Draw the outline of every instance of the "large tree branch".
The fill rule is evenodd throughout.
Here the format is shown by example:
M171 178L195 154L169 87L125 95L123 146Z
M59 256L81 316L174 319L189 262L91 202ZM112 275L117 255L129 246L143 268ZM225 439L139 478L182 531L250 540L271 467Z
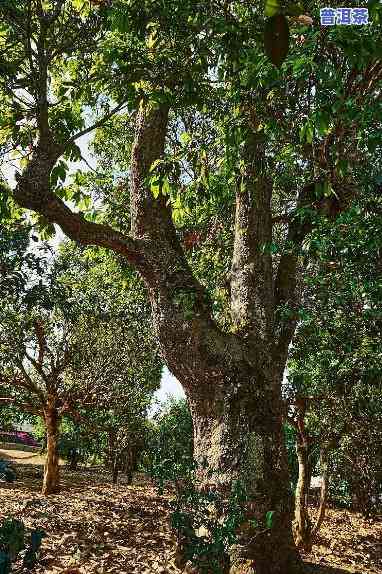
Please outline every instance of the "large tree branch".
M27 352L25 352L25 356L26 358L33 367L40 377L41 377L45 384L49 384L49 377L47 373L45 373L43 366L32 356ZM24 372L26 375L26 372L24 368Z
M35 151L32 159L21 175L16 173L17 185L13 193L16 200L22 207L32 210L44 216L49 222L58 224L66 235L73 240L85 245L96 245L109 248L126 257L129 262L140 267L144 265L145 241L135 239L116 230L109 226L88 221L80 214L74 212L57 196L50 190L50 173L60 155L61 150L53 145L49 149L40 145Z
M141 273L149 292L158 337L164 357L173 372L191 385L204 383L210 387L216 381L222 381L222 373L216 368L216 364L235 367L238 361L251 361L237 337L221 333L211 317L211 306L205 289L194 276L185 257L172 220L170 207L166 205L166 197L153 198L148 181L152 164L163 155L168 121L168 109L163 106L155 107L151 104L142 104L137 115L136 135L132 151L131 170L131 236L125 235L108 226L90 222L74 212L50 190L50 173L62 151L54 142L39 142L32 159L18 180L14 195L18 203L43 215L47 220L60 226L66 235L82 244L104 246L122 255Z
M236 365L238 361L247 361L243 347L236 337L223 334L212 319L210 301L205 288L198 282L188 264L174 226L170 207L167 204L167 198L162 195L154 199L148 181L152 164L163 156L167 131L168 117L168 110L166 105L155 106L142 103L136 119L136 134L132 150L131 171L131 228L135 237L146 238L150 246L146 254L151 273L144 277L150 296L154 320L163 355L172 372L191 388L194 384L213 386L215 380L222 380L222 376L217 365L224 364L227 368Z
M141 102L136 121L136 134L132 149L131 166L131 224L132 232L135 237L146 238L166 244L174 250L181 253L181 249L172 220L171 210L164 195L160 194L158 198L154 198L149 185L150 170L155 161L163 157L168 123L168 107L164 105L155 106Z
M277 364L283 369L287 358L288 348L293 336L297 322L296 313L297 296L296 294L297 272L299 253L299 249L304 239L312 229L311 217L299 210L305 207L312 207L315 196L315 184L309 184L302 189L297 200L296 212L290 221L286 241L286 248L280 259L275 280L274 293L275 294L276 324L274 351L274 358Z
M10 387L20 387L27 391L27 393L35 395L42 405L44 401L44 395L42 391L38 386L32 379L27 372L22 362L22 361L15 360L15 363L20 370L23 376L9 378L9 377L4 378L0 376L0 384L7 385Z

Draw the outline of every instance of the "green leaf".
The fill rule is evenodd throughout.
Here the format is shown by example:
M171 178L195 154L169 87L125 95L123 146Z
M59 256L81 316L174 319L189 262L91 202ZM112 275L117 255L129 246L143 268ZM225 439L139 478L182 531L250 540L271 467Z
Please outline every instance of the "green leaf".
M53 169L51 173L51 178L50 176L52 186L56 186L59 180L62 182L64 182L66 178L66 173L68 169L67 165L64 161L60 161Z
M159 165L163 162L162 161L161 159L157 159L151 164L149 172L151 173L155 171L158 166Z
M162 185L162 190L161 190L163 195L169 195L170 191L170 185L167 177L166 176L163 180Z
M188 144L191 140L192 139L190 135L186 132L182 132L184 133L180 134L180 140L184 145Z
M156 200L159 197L160 193L160 187L158 183L156 182L151 184L151 192L153 195Z
M306 141L309 144L311 144L313 140L314 132L314 127L311 121L309 121L301 127L300 132L300 141L302 142Z
M288 22L285 16L281 14L274 15L266 21L264 33L264 41L265 51L270 60L275 66L280 67L288 54L289 46L289 27Z
M273 527L274 523L274 519L275 511L268 511L266 514L265 523L266 521L266 527L270 529Z
M313 126L311 122L308 122L306 129L306 140L308 144L311 144L313 140L314 130Z
M318 125L319 131L320 135L326 135L329 131L329 118L328 114L323 113L319 115Z
M87 211L91 207L92 201L91 196L87 195L84 195L80 201L78 205L79 209L82 211Z
M340 176L340 177L344 177L348 172L349 168L349 162L345 159L339 159L336 163L337 170Z
M278 0L266 0L265 7L265 16L270 17L275 16L275 15L280 13L281 7L280 9L280 4Z

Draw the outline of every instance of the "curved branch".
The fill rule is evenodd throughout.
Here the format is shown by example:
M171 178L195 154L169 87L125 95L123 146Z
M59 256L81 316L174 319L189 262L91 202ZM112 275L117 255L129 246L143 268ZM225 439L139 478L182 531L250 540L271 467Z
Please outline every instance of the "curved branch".
M20 386L27 390L27 391L31 392L37 396L42 404L43 404L45 400L44 395L41 389L36 384L29 375L23 365L21 361L16 363L18 367L22 373L24 379L14 379L10 381L6 381L12 386Z
M16 174L17 185L13 192L14 197L18 204L27 209L32 210L44 216L49 222L58 224L66 235L71 239L85 245L96 245L109 248L127 258L130 263L141 267L144 262L145 242L123 234L108 225L94 223L87 220L79 213L74 212L57 196L50 190L50 174L54 165L61 154L61 148L53 145L48 151L39 145L35 151L34 156L22 174Z

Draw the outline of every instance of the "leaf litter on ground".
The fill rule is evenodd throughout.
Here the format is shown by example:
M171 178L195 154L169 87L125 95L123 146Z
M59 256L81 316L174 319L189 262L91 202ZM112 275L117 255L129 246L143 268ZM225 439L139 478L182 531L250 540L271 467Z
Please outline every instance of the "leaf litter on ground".
M42 466L24 464L17 467L18 479L12 484L0 483L0 518L10 515L23 520L28 528L43 528L48 535L43 539L41 559L34 571L39 574L176 574L180 572L175 565L174 538L170 528L169 511L170 493L160 496L152 483L141 475L137 476L132 487L122 482L116 486L110 485L110 474L102 469L84 468L74 472L62 467L62 492L44 498L39 491L41 484ZM380 574L382 570L382 520L364 519L351 511L328 509L328 517L310 554L304 554L307 570L319 574Z

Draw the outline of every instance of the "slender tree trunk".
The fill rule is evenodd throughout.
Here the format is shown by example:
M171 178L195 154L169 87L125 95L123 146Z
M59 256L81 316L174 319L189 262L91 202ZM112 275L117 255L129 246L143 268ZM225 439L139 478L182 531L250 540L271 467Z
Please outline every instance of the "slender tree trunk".
M108 436L108 448L109 454L110 466L112 473L112 483L117 485L119 469L120 461L120 457L118 453L117 442L116 437L114 432L109 431Z
M49 400L44 412L44 418L46 430L47 448L42 490L42 494L47 495L57 493L60 487L59 469L58 440L59 416L57 410L54 405L55 400Z
M116 453L115 454L113 459L112 470L112 482L113 484L117 484L118 480L119 466L119 459Z
M329 481L328 456L329 450L328 446L324 445L320 451L320 465L321 479L320 502L318 511L316 519L314 526L312 530L312 538L316 537L317 534L325 518L327 504Z
M310 490L312 478L313 466L311 457L312 451L312 443L309 441L308 447L307 458L306 482L306 489L305 504L307 508L309 507L310 499L310 494L311 490Z
M209 467L199 469L199 479L202 487L212 482L226 498L235 481L239 480L245 488L248 498L245 509L245 520L239 529L237 542L230 552L229 561L229 574L296 574L301 572L300 559L294 543L291 526L292 500L289 483L287 462L282 430L281 397L272 390L257 391L248 379L236 385L232 393L232 385L222 386L209 397L189 396L194 426L195 458L201 463L206 460ZM272 527L267 526L266 513L273 511Z
M310 476L308 460L308 442L305 437L297 436L296 449L299 471L298 476L298 480L295 493L295 517L293 525L294 535L296 545L310 552L312 546L311 529L311 523L308 510L308 496Z
M70 470L75 471L77 470L78 466L78 452L76 448L72 448L70 452L70 462L69 466Z
M124 450L124 460L123 471L126 476L126 480L128 484L131 484L133 479L133 473L136 468L137 458L137 449L129 444Z

